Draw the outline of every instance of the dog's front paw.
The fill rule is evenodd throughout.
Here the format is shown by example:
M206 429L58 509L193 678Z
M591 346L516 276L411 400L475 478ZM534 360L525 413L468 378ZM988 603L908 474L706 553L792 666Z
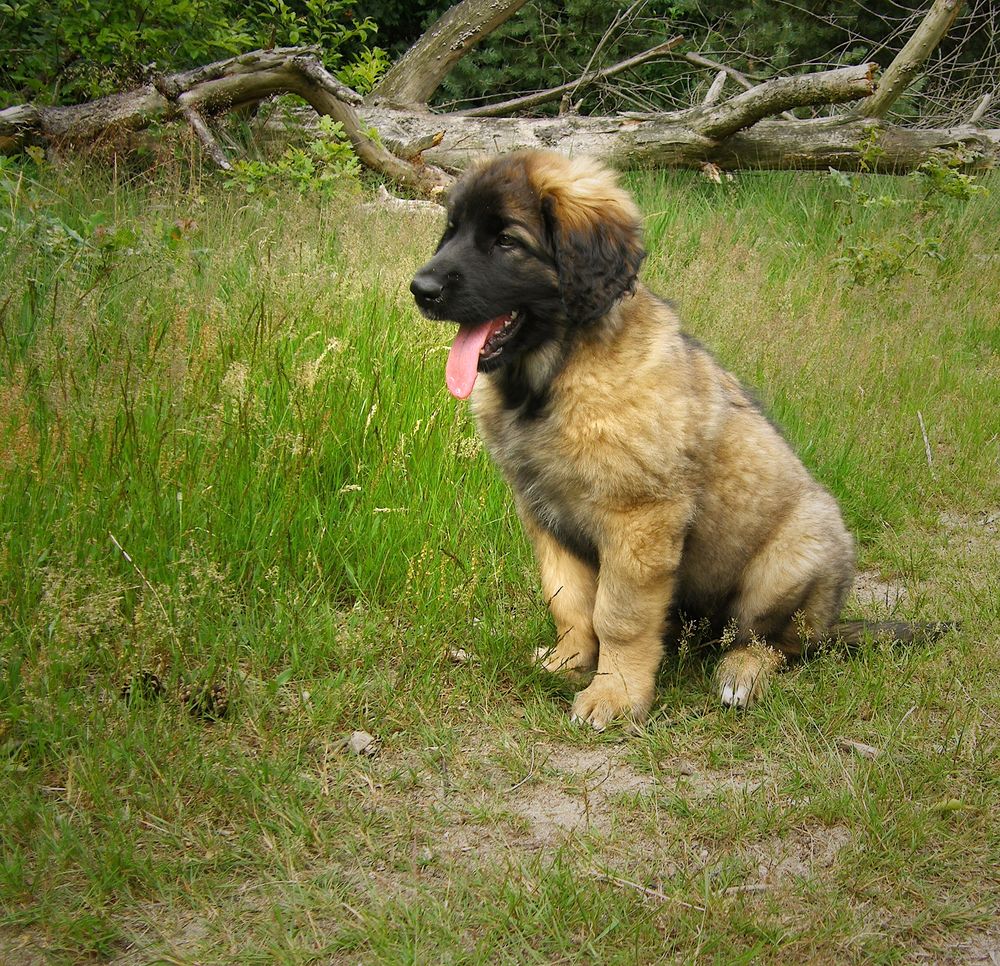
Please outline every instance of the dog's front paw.
M577 694L572 705L571 721L590 724L595 730L602 731L615 719L626 718L635 723L645 718L652 703L652 689L630 688L619 675L599 675L589 686Z

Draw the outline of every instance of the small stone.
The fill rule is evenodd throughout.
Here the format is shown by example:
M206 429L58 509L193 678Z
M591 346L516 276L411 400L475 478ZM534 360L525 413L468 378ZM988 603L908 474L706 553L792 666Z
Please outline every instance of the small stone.
M352 753L360 756L369 757L373 756L376 751L376 739L371 735L364 731L354 731L348 741L348 748Z
M835 743L839 749L846 752L852 752L868 759L874 759L878 757L880 753L879 749L871 745L851 739L845 738L838 738Z

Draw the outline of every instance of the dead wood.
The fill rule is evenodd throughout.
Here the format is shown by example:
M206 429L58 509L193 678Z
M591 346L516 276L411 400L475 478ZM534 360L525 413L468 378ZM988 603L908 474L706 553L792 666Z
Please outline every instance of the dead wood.
M512 16L525 4L526 0L462 0L436 21L386 74L372 92L372 100L389 104L414 106L426 104L455 64L484 37L491 33Z
M397 157L367 134L355 109L362 99L329 74L312 48L281 48L256 51L158 79L134 90L75 106L44 107L24 105L0 111L0 149L10 154L31 143L95 141L121 130L141 130L155 121L169 121L181 116L189 122L215 162L226 168L228 160L209 129L207 118L284 93L298 94L318 112L340 122L357 155L364 165L397 183L425 195L438 192L450 183L450 177L435 167Z
M456 112L456 114L473 117L489 117L508 116L517 112L530 109L560 98L565 94L573 94L600 80L607 78L668 54L683 41L683 37L677 36L665 42L618 63L602 69L585 73L578 80L552 88L501 102Z
M94 141L120 130L139 130L156 121L186 120L220 168L231 163L210 128L213 116L249 108L276 94L300 95L316 112L338 120L362 164L420 195L436 197L473 157L523 148L543 147L596 156L620 167L667 166L717 170L744 168L877 170L896 173L912 170L931 157L958 156L969 169L985 168L1000 162L1000 132L974 126L986 109L986 100L973 112L970 124L934 129L915 129L892 124L885 119L890 107L916 75L957 15L961 0L935 0L922 22L876 86L873 63L786 77L755 84L739 72L696 53L672 54L720 72L702 103L682 111L586 118L569 111L554 117L528 118L490 115L534 106L561 96L566 103L580 87L673 51L678 37L609 68L586 72L577 82L489 107L445 114L432 114L426 103L456 61L524 4L525 0L463 0L444 15L393 68L366 101L331 76L312 47L261 50L157 79L133 91L70 107L17 106L0 112L0 152L14 153L31 144ZM852 112L829 117L798 119L790 110L857 102ZM722 98L724 76L733 77L745 90L733 97ZM879 149L876 159L864 148L875 140Z
M676 167L696 169L708 161L725 170L754 169L875 171L898 174L911 171L930 158L962 157L966 170L982 170L1000 163L1000 130L986 130L970 125L933 129L906 128L880 119L835 117L791 120L768 116L724 138L716 140L697 130L683 114L632 114L608 117L569 115L547 118L475 118L365 107L362 117L386 138L406 143L431 133L442 136L440 145L423 153L427 161L450 171L460 170L477 157L527 148L549 148L569 154L587 154L624 169L638 167ZM862 147L875 141L881 153L873 159Z
M882 75L875 93L858 106L858 114L868 117L885 117L893 104L905 91L954 22L962 6L962 0L935 0L929 11L902 49Z

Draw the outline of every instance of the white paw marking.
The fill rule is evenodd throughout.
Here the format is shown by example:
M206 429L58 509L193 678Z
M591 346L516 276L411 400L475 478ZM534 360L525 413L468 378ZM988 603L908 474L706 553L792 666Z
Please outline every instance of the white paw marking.
M734 688L732 683L726 683L721 690L720 697L722 704L728 707L746 708L750 705L751 688L745 685L741 685Z

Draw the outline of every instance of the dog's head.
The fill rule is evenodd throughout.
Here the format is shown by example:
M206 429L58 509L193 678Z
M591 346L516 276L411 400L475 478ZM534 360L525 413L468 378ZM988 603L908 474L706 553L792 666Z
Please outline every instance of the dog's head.
M491 372L525 357L574 327L587 327L600 320L623 295L632 290L644 255L638 210L611 172L592 161L541 151L523 151L482 163L465 174L450 194L447 227L433 258L417 272L410 286L420 310L430 318L451 320L461 325L447 363L448 388L460 399L470 395L478 372Z

